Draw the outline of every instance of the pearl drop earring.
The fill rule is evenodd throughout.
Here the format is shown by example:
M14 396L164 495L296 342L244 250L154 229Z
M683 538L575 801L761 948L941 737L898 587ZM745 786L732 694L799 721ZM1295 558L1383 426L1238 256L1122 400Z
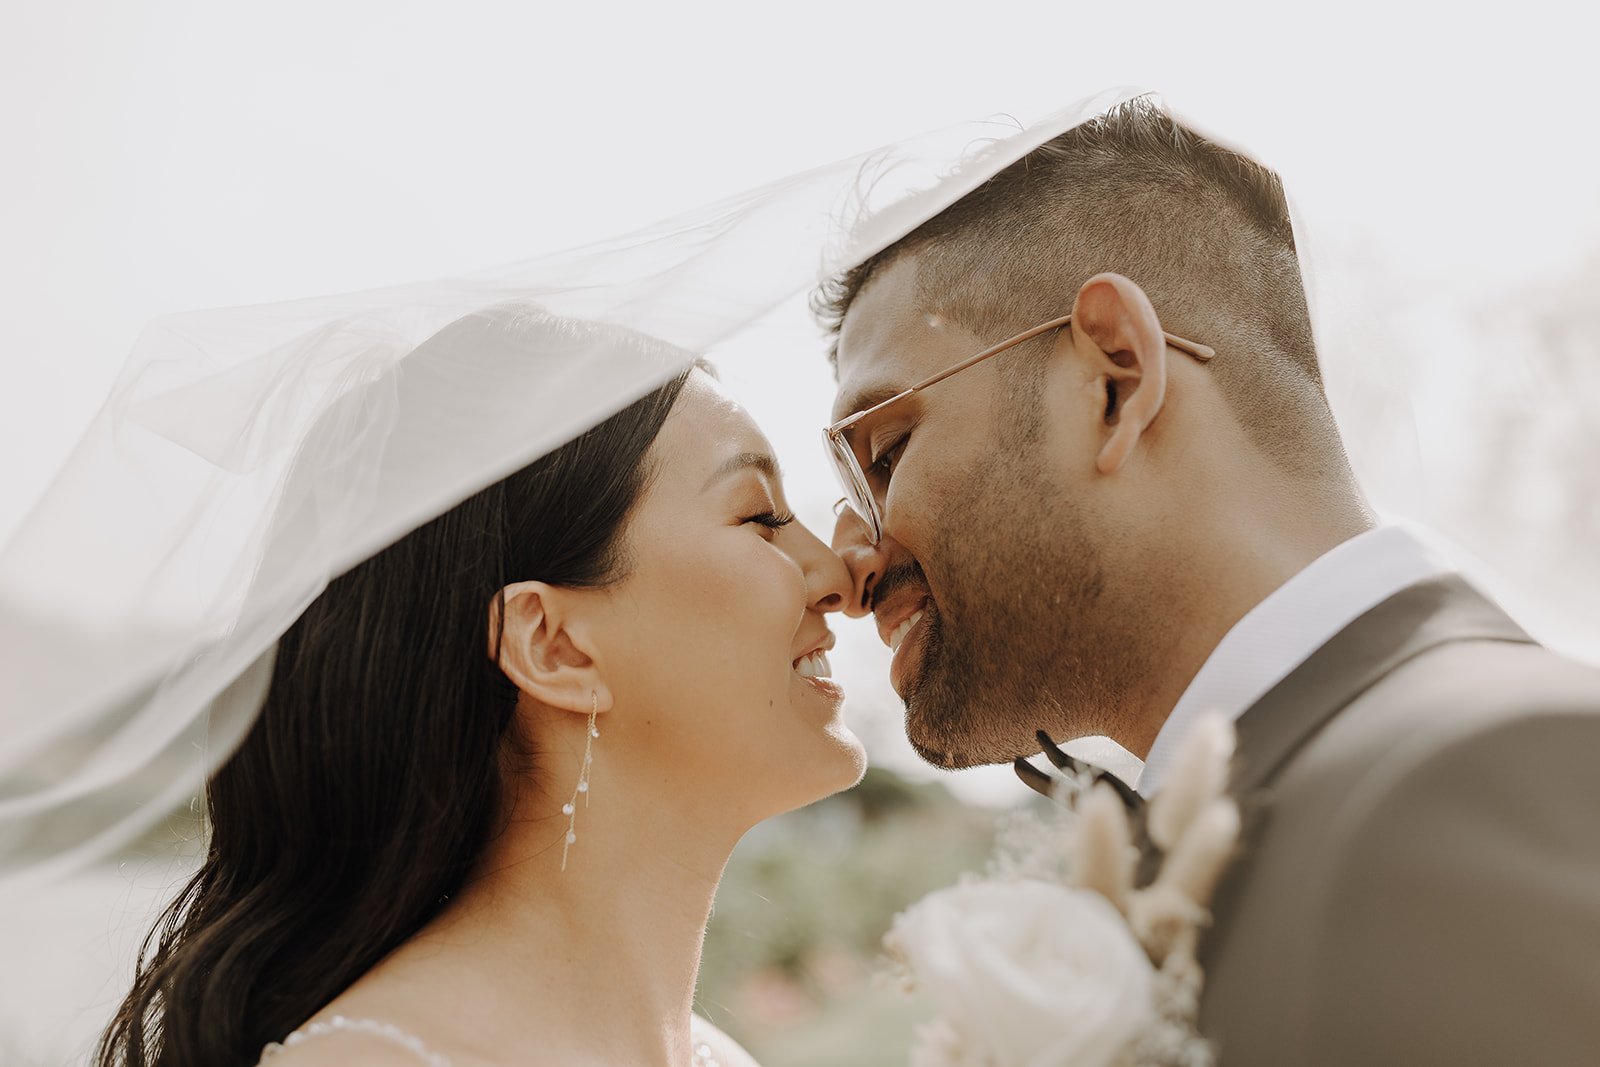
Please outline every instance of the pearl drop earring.
M561 870L565 872L569 848L578 841L575 830L577 799L581 793L584 798L584 807L588 807L593 741L600 736L596 722L598 707L598 691L591 691L591 709L587 724L585 750L579 780L572 796L562 808L562 813L570 819L563 843Z

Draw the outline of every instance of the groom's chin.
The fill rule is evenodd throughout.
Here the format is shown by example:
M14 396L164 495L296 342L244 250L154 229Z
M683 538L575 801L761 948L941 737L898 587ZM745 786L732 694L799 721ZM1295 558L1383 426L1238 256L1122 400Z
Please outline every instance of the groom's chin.
M931 765L944 769L958 770L977 765L974 761L970 760L965 753L931 747L911 738L911 745L920 758Z
M908 741L921 759L933 766L953 770L989 765L1010 765L1016 758L1034 755L1040 750L1031 728L1015 721L1016 700L995 697L995 687L976 683L975 658L945 643L945 632L935 614L935 624L927 631L921 663L901 694L905 709L905 730Z
M1036 747L1027 751L1011 751L1012 747L981 739L959 740L927 728L926 724L919 723L915 712L908 710L906 723L908 741L921 759L940 769L957 770L986 765L1009 764L1020 756L1030 755L1037 751Z

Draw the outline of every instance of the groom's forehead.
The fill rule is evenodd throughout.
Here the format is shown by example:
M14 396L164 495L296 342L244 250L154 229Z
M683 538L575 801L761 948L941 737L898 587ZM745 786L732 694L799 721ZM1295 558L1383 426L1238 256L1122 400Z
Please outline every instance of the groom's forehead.
M833 412L835 421L885 400L958 360L971 343L966 332L943 317L920 306L909 268L912 264L902 261L891 266L864 286L844 319L837 350L837 390Z

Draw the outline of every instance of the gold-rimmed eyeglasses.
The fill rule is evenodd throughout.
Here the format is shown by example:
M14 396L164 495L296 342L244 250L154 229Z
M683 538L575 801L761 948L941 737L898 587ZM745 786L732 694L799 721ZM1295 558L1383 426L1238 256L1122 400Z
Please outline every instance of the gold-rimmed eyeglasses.
M876 404L848 416L824 429L823 433L828 452L846 496L842 500L863 521L875 546L881 539L883 531L881 502L887 491L889 478L887 472L878 478L879 485L869 478L869 471L876 472L879 463L871 457L864 465L849 438L849 431L863 420L998 353L1048 332L1071 326L1071 314L1038 325L1000 342ZM1204 363L1216 357L1211 347L1164 332L1165 342Z

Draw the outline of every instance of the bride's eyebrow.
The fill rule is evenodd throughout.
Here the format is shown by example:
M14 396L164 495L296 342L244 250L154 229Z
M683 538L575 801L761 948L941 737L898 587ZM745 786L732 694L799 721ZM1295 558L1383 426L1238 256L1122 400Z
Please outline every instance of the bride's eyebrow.
M742 470L753 468L775 482L782 481L782 471L774 457L766 453L750 452L741 452L724 461L708 478L701 491L704 492L721 479Z

